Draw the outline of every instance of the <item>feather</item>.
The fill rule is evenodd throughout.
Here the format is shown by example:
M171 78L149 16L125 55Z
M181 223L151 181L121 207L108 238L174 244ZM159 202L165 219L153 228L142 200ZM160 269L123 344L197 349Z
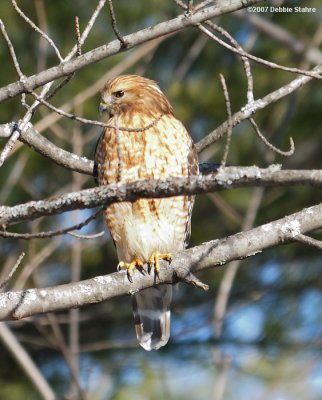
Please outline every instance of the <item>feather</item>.
M145 289L133 295L132 300L136 335L140 345L147 351L154 349L156 350L163 346L168 342L170 335L170 308L172 297L172 286L168 284L164 284Z

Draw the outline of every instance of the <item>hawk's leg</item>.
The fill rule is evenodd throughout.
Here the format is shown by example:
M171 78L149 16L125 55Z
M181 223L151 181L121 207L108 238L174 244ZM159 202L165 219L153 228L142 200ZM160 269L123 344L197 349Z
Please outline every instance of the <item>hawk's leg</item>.
M119 271L123 269L126 269L127 271L128 278L132 283L132 273L134 269L138 269L141 273L144 273L144 267L143 269L144 263L139 258L136 257L132 260L133 261L129 263L122 261L121 260L117 266L117 270Z
M156 251L157 252L153 252L148 261L148 262L150 266L154 266L155 272L156 275L159 276L160 266L160 260L162 260L171 261L172 257L171 253L165 253L163 254Z

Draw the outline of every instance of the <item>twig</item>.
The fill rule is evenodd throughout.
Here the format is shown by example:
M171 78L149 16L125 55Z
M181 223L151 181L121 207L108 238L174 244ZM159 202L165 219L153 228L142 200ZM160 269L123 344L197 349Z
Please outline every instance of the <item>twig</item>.
M12 134L7 142L0 155L0 167L1 167L19 138L21 133L21 129L19 128L18 124L14 124Z
M30 356L27 352L22 346L14 335L9 328L7 324L3 323L0 323L0 337L4 344L9 350L27 376L29 377L31 381L34 386L38 391L40 395L43 400L53 400L57 399L56 395L39 369L30 357Z
M44 244L41 249L34 254L30 259L29 257L29 262L25 264L19 275L16 279L13 284L13 290L19 290L23 289L26 285L26 283L30 278L33 274L40 266L42 264L54 253L54 251L58 249L61 244L60 238L54 238L45 244Z
M231 107L228 90L227 87L224 76L220 73L220 80L224 96L227 114L228 127L227 130L227 136L225 148L221 163L221 167L225 167L228 155L231 139L232 133L231 112Z
M209 4L214 3L214 0L205 0L203 1L194 7L195 11L199 11L197 10L207 7Z
M0 18L0 25L1 31L7 44L11 57L13 64L18 75L21 83L24 83L25 77L25 76L22 72L12 43L10 39L8 34L7 34L5 26L2 20ZM21 99L21 103L26 109L30 108L26 102L26 97L25 93L22 93Z
M84 124L88 124L96 126L104 127L122 131L133 132L142 132L149 129L158 123L165 114L161 114L150 123L142 128L129 128L121 127L114 125L107 124L100 121L83 118L67 112L54 106L50 103L39 96L33 91L30 93L41 103L50 109L56 112L61 115L70 119L75 120Z
M75 30L76 40L77 50L76 55L79 56L82 54L81 48L80 37L81 37L80 32L79 21L79 17L77 16L75 16Z
M225 271L224 275L219 287L216 298L214 312L214 330L215 338L220 338L222 332L222 328L227 308L230 293L239 268L240 266L241 260L235 260L230 263ZM254 225L255 219L259 209L263 196L264 192L264 188L256 188L253 192L249 206L246 215L242 224L242 230L245 231L250 230Z
M19 15L37 32L51 45L55 52L60 62L63 62L63 58L60 53L60 52L55 44L51 38L37 26L34 22L29 19L19 7L16 2L15 0L11 0L13 5L13 6Z
M134 65L137 61L141 59L152 51L154 51L157 47L166 37L160 37L162 38L155 39L134 50L133 52L128 54L123 60L114 67L110 69L106 73L85 89L74 96L72 100L63 104L58 108L68 112L76 106L83 103L86 100L96 94L106 82L109 78L122 74L127 69ZM41 120L35 124L35 129L42 131L50 126L62 117L62 116L54 111L47 115ZM45 99L48 100L49 96Z
M78 374L73 362L70 351L66 343L63 335L59 325L54 314L48 313L47 317L49 321L54 335L59 348L64 358L69 369L71 381L74 383L77 390L77 398L81 400L85 400L85 395L82 389L78 378Z
M185 10L188 10L188 7L187 6L183 1L179 0L174 0L175 3L180 7Z
M93 168L94 164L93 161L89 160L85 157L82 157L65 150L57 146L42 135L41 135L30 126L29 128L22 132L20 137L20 141L26 144L44 156L48 157L59 165L63 166L72 170L91 175L93 174ZM3 127L4 134L7 136L14 124L5 124Z
M319 250L322 250L322 241L315 239L303 234L299 234L295 236L294 235L293 239L299 242L310 246L315 248Z
M45 32L48 31L48 24L44 2L46 0L34 0L37 19L38 24L40 29ZM47 57L48 41L46 41L41 35L39 39L38 52L39 56L37 60L37 72L39 72L46 69L47 61Z
M0 28L4 38L7 44L13 63L17 73L20 79L24 79L24 75L21 70L13 45L6 31L5 25L4 24L2 20L0 18Z
M279 149L270 143L263 135L260 131L260 130L253 118L249 118L249 120L254 128L257 135L268 148L278 154L288 157L293 155L295 150L294 142L292 138L291 136L290 138L290 150L286 151L283 151Z
M126 48L127 44L123 37L120 33L117 26L116 18L113 6L113 4L112 0L108 0L109 12L110 12L112 28L114 32L115 35L120 42L121 44L121 48Z
M64 60L64 61L68 61L72 59L73 56L77 53L78 47L83 45L89 34L94 25L95 22L100 12L104 6L106 2L106 0L99 0L99 1L93 13L84 30L79 39L79 43L75 45L72 49L70 53ZM74 72L76 71L72 71L70 72Z
M0 89L0 102L13 97L23 92L32 90L49 82L70 74L86 66L94 63L104 58L120 53L119 41L118 40L96 48L74 59L70 59L64 62L63 69L60 64L32 76L26 78L25 85L22 85L17 82L12 83ZM151 27L146 28L129 35L124 36L127 46L127 50L161 36L179 31L208 19L246 7L260 2L262 0L234 0L227 2L223 2L219 5L212 6L189 15L184 14Z
M68 84L75 74L71 74L67 76L66 76L53 90L46 95L46 100L45 99L41 99L37 94L37 98L42 102L46 101L53 97L67 84ZM33 93L35 93L34 91Z
M264 108L269 105L297 90L298 88L312 80L312 78L305 76L300 76L289 83L270 93L260 99L256 100L252 103L245 106L238 112L232 115L232 122L233 126L235 126L242 121L249 118L253 114L257 111ZM228 122L226 121L209 134L195 145L198 152L203 150L210 145L221 138L226 132L228 127ZM322 72L322 65L314 67L312 71L320 73Z
M0 292L6 287L13 275L16 271L19 266L25 255L25 254L23 251L18 258L16 262L13 266L11 270L8 275L8 277L2 282L0 282Z
M204 8L210 4L215 2L213 1L215 0L206 0L202 2L195 6L192 5L193 1L189 0L188 5L182 1L180 0L174 0L175 3L180 7L185 10L190 11L188 12L197 11L203 8Z
M14 125L14 131L12 135L7 143L0 156L0 168L3 164L3 163L9 154L14 145L17 141L22 132L27 128L30 120L32 116L35 111L39 106L41 104L40 99L44 99L54 82L55 81L48 81L45 85L41 91L40 96L37 95L38 99L30 106L23 118L19 123ZM104 5L106 0L100 0L97 6L84 31L80 38L80 44L84 43L101 9ZM69 61L73 57L77 51L77 47L74 46L70 52L65 58L60 61L64 62ZM33 26L34 24L24 14L15 3L15 0L12 0L13 4L20 15L29 23ZM26 80L24 79L22 83L25 87ZM27 90L28 92L31 90Z
M257 63L262 64L269 67L273 69L278 69L295 74L299 74L317 79L322 79L322 74L296 68L288 67L272 62L266 60L255 56L245 51L230 45L213 34L210 30L206 28L200 23L195 25L209 37L213 40L235 53L252 60Z
M241 59L243 63L244 68L247 81L247 103L251 103L254 101L253 86L253 79L252 75L249 61L247 57L245 56L241 56ZM213 29L220 33L221 35L225 37L231 42L233 46L241 52L246 52L233 37L225 30L221 27L215 24L210 21L206 21L205 24L209 26Z
M123 170L123 163L122 146L122 138L121 131L118 126L118 116L115 117L116 133L116 140L117 160L117 171L116 182L122 182Z
M257 13L250 13L245 10L238 10L232 16L247 21L258 33L262 33L272 39L285 46L295 54L301 56L314 65L322 63L322 53L316 44L311 45L310 46L306 40L302 40L297 36L292 35L292 34L277 23L275 23Z
M87 235L77 234L73 232L68 232L66 233L74 237L82 239L95 239L101 237L105 235L105 233L106 232L102 231L95 234L89 235Z
M11 232L0 230L0 237L10 238L23 239L25 240L51 238L49 237L59 236L63 235L67 233L80 238L92 238L89 234L89 236L83 235L85 236L73 234L71 231L77 230L81 229L95 219L102 210L101 208L89 217L83 221L70 227L59 230L43 232L33 233L28 233L22 234ZM94 234L93 237L99 237ZM101 231L99 235L102 236ZM0 288L1 290L1 285Z
M11 194L13 189L17 184L24 170L28 160L30 156L31 155L26 152L22 152L17 159L14 164L6 178L4 185L1 188L0 200L0 204L5 204L6 201L9 195Z
M30 127L21 133L20 140L25 143L44 156L48 157L59 165L83 173L92 175L93 170L93 162L84 157L80 157L74 154L60 148L41 135L30 126ZM233 126L248 118L257 111L273 103L295 91L300 87L312 80L312 78L304 76L300 76L285 85L257 100L253 104L249 104L236 113L232 115L231 121ZM228 123L227 120L195 145L198 152L200 152L213 143L218 140L227 132ZM13 124L0 125L0 137L8 137L13 128ZM312 69L316 71L322 71L322 67L319 66Z
M205 284L200 280L186 268L179 268L174 271L175 278L179 281L188 284L190 284L205 291L209 290L209 285Z

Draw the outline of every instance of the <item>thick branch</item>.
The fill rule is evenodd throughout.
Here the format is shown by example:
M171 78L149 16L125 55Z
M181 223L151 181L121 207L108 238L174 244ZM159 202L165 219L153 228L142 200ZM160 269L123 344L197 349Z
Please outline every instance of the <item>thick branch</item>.
M283 243L294 241L298 235L322 227L322 203L288 216L247 231L236 234L223 239L215 240L178 253L174 256L170 266L163 262L159 277L156 283L170 283L183 280L192 272L198 272L215 266L219 266L233 260L246 258L273 246ZM126 273L115 273L105 276L100 276L80 282L40 289L33 289L17 292L9 292L0 294L0 320L9 320L20 319L35 314L79 307L87 304L96 303L126 294L132 294L139 290L152 286L155 282L155 277L151 274L143 275L136 270L133 275L133 283L129 282Z
M261 0L242 0L226 1L222 0L213 6L205 8L194 13L185 13L175 18L123 37L126 47L122 46L119 40L115 40L106 45L101 46L90 51L72 60L60 64L47 70L26 78L23 82L19 81L8 85L0 89L0 102L4 101L25 92L28 92L49 82L71 74L84 67L116 54L122 51L130 49L138 45L158 37L184 29L206 20L228 13L232 12L259 2Z
M118 183L69 193L53 199L34 201L10 207L6 206L0 206L0 227L21 222L25 220L32 220L42 216L47 216L78 209L93 208L100 205L108 205L115 202L134 201L140 198L150 198L171 197L175 195L206 193L230 188L262 186L308 185L316 187L322 187L322 170L280 170L279 165L273 165L266 169L261 169L255 166L249 167L230 167L222 168L215 173L203 176L192 176L188 178L173 177L166 180L144 180L128 183Z

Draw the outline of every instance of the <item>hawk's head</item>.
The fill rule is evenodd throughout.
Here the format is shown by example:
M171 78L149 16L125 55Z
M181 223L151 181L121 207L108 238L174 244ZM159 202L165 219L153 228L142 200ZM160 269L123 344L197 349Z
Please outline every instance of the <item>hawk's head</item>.
M157 116L161 114L173 114L173 109L169 102L155 81L136 75L122 75L108 81L101 92L102 100L99 108L102 113L107 112L109 117L116 115L131 113L140 113L151 114L151 116Z

